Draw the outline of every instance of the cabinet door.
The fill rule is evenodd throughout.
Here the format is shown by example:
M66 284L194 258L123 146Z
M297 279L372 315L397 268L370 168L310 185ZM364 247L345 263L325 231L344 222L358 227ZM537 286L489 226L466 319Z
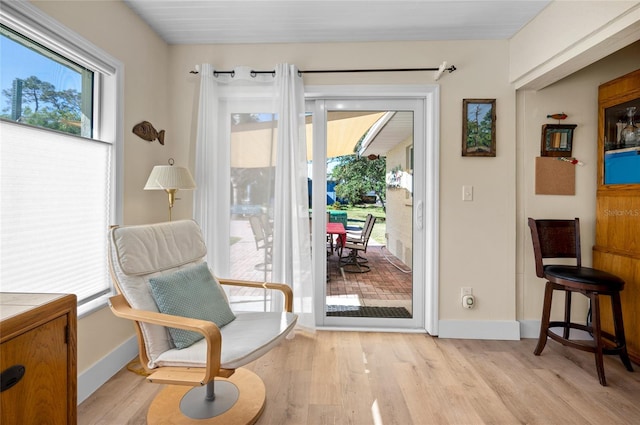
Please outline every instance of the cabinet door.
M40 425L49 424L65 424L67 420L67 348L65 338L68 317L64 315L16 337L2 344L0 352L0 363L2 370L17 364L25 365L25 373L21 380L12 387L0 394L1 404L0 424L36 424Z
M627 347L628 352L633 361L637 362L640 361L640 328L637 323L640 323L640 261L636 258L630 256L617 254L614 252L600 252L596 247L593 252L593 263L596 268L609 271L617 275L625 281L625 286L623 290L620 294ZM601 313L602 329L610 333L614 334L613 316L611 310L611 305L607 300L601 303Z

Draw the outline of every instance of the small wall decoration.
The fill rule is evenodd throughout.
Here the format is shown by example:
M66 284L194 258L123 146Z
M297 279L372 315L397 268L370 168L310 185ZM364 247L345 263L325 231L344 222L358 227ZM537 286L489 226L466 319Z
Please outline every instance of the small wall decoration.
M146 121L142 121L133 127L132 132L144 140L151 142L157 139L161 145L164 145L164 140L165 130L157 131L150 122Z
M547 118L557 119L558 121L566 119L569 116L563 112L561 113L551 114L547 115Z
M541 156L560 157L571 157L572 145L573 133L577 125L571 124L546 124L542 126L541 145Z
M492 157L496 157L496 132L495 128L496 114L495 109L496 103L496 99L463 99L463 127L462 150L462 156L471 156Z
M402 167L399 165L390 170L385 176L387 188L398 188L402 187L402 176L403 174Z

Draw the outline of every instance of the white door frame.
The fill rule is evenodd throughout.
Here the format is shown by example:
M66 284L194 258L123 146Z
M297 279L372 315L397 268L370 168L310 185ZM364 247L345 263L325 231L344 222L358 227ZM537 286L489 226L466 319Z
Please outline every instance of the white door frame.
M367 330L389 330L426 332L432 335L438 335L438 290L439 190L439 85L376 85L374 86L305 86L305 97L308 101L331 101L334 110L337 105L336 101L379 100L392 102L393 100L412 99L422 103L422 117L414 117L414 135L418 135L424 148L422 152L414 149L414 162L422 164L421 170L414 173L414 188L417 199L423 199L414 206L414 225L421 229L424 237L413 242L422 244L422 258L414 258L413 266L415 276L424 281L423 289L419 291L422 299L414 299L414 304L422 305L423 317L416 317L409 327L393 328L378 325L377 319L359 318L357 323ZM316 282L314 307L317 326L326 329L331 327L331 318L326 318L324 312L326 288L326 263L324 220L313 220L312 235L322 235L313 239L313 253L319 253L325 260L314 261L313 270ZM326 130L324 126L313 125L314 141L323 141L313 144L313 158L324 158L326 151ZM314 162L312 181L326 181L326 168ZM313 196L313 211L322 211L326 206L324 197ZM315 117L326 116L325 102L313 102ZM414 145L421 142L414 137ZM356 331L359 326L348 327ZM341 325L335 329L347 329ZM393 106L384 109L394 110Z

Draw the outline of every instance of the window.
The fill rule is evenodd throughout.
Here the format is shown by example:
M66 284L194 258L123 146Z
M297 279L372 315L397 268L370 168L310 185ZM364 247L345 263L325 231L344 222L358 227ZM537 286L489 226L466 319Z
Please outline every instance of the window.
M0 49L2 55L1 98L5 104L0 113L0 117L22 123L61 131L92 138L93 84L94 73L88 69L81 66L0 24Z
M7 292L75 293L78 298L78 314L82 315L104 304L112 290L107 261L107 233L109 225L120 221L121 213L119 198L121 182L117 174L122 134L117 105L121 103L121 65L29 4L20 2L7 2L0 11L0 63L1 67L0 148L0 291Z

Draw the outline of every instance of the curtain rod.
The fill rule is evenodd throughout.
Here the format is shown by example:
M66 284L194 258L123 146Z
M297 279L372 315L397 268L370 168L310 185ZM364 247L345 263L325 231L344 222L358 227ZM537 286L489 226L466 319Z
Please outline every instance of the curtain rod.
M439 67L417 68L395 68L373 69L346 69L324 70L298 70L299 74L310 74L333 73L355 73L378 72L408 72L431 71L436 71L434 78L436 81L446 70L450 73L454 72L457 68L453 65L446 67L446 62L445 62ZM255 70L251 70L250 74L253 78L259 74L270 74L275 75L275 70L267 71ZM213 70L214 77L220 74L228 74L233 77L235 75L235 71L221 71ZM188 71L192 74L199 74L199 68L197 65L195 70Z

